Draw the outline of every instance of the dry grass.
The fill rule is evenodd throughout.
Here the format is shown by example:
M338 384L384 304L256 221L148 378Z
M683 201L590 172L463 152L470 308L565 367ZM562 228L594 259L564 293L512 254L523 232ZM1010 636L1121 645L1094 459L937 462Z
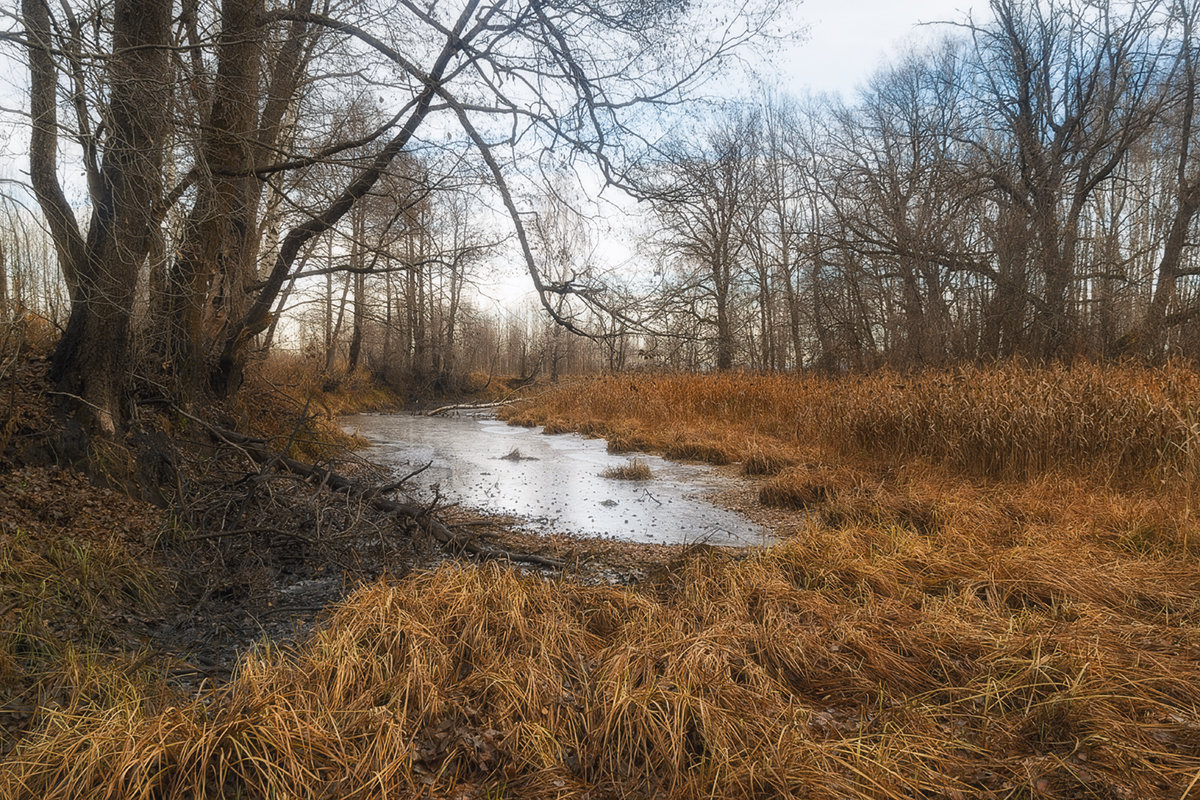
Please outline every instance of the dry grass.
M752 440L747 443L743 454L742 473L748 476L771 476L779 473L795 464L795 458L782 447L773 443L766 443L756 440Z
M653 593L553 582L500 567L455 567L362 589L337 612L326 629L295 654L261 651L246 658L233 685L188 705L168 707L132 697L96 714L58 713L0 771L0 794L6 797L381 797L385 796L566 797L1179 797L1200 767L1200 577L1169 559L1130 558L1117 565L1094 541L1036 527L1010 547L975 538L953 526L931 537L896 527L814 528L774 550L740 563L702 557L683 567Z
M318 461L363 443L342 430L336 421L339 416L364 411L394 409L403 405L403 399L393 391L383 386L362 370L333 379L324 375L322 364L318 361L284 353L274 353L266 361L256 363L248 370L245 387L234 399L230 413L237 421L237 428L267 437L278 450L294 457L311 461Z
M1005 478L1024 478L1060 471L1125 484L1183 480L1190 483L1200 478L1200 426L1195 403L1200 394L1200 373L1177 365L1158 370L1085 364L1038 369L1012 364L986 368L971 367L913 375L886 373L846 378L731 373L707 375L623 375L554 387L504 414L516 424L537 424L552 419L556 430L574 430L607 438L613 451L650 450L715 463L746 462L748 473L774 474L790 462L851 459L898 464L918 459L970 475Z
M647 462L643 459L634 458L622 466L607 469L602 473L602 477L619 480L638 481L644 481L652 479L652 472Z
M819 465L792 466L769 478L760 488L760 501L765 505L801 509L805 509L834 500L856 490L861 486L863 478L853 470Z
M1040 371L1011 367L915 377L878 376L837 381L749 376L622 377L548 392L513 416L610 437L610 448L702 452L749 463L767 501L803 507L806 519L782 545L739 561L706 549L639 590L520 575L510 568L453 566L361 588L314 638L293 652L261 650L246 657L234 682L193 701L116 692L102 704L48 711L40 730L0 766L0 797L481 797L1110 798L1183 800L1200 787L1200 540L1196 528L1191 413L1198 377L1176 366L1162 372L1077 367Z
M83 709L102 707L160 684L142 674L153 659L140 651L135 637L125 629L128 615L154 615L170 585L154 546L162 516L156 509L94 486L81 476L60 470L39 468L0 472L0 752L6 752L46 707Z

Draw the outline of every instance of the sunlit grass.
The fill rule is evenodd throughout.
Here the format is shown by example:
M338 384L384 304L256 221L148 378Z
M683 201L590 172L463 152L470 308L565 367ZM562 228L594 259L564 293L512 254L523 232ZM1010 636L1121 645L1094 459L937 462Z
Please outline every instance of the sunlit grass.
M750 474L773 474L790 461L850 458L897 464L918 458L965 474L1020 479L1058 470L1121 483L1197 481L1200 470L1200 374L1181 365L1161 369L1083 364L1037 369L1013 364L911 374L883 373L842 378L741 373L621 375L550 387L523 405L501 411L519 425L552 420L556 430L575 430L608 438L612 451L655 450L675 457L722 463L744 461Z
M738 460L767 503L804 510L779 546L741 559L718 550L699 551L640 588L593 586L491 566L454 565L360 588L312 639L293 652L261 649L244 657L232 684L178 706L121 691L84 710L47 710L42 728L0 767L0 797L39 797L557 797L1033 798L1042 797L1183 798L1200 770L1200 538L1195 532L1191 407L1199 395L1194 373L1083 366L1038 370L1012 366L952 373L836 380L742 375L621 377L553 389L513 413L515 420L610 436L610 449L673 451L681 457Z

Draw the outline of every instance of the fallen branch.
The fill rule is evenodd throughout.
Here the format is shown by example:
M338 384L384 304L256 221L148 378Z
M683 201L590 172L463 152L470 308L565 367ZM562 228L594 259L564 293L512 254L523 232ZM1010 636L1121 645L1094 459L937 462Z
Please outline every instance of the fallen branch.
M427 412L424 415L428 417L436 416L443 413L459 410L476 410L500 407L510 405L518 401L515 400L504 400L502 401L474 404L457 404L440 407Z
M481 558L514 561L550 568L561 568L564 564L559 560L536 554L517 552L481 543L474 538L451 530L426 508L414 503L403 502L380 497L378 491L360 486L349 478L326 468L308 464L281 454L271 452L265 441L215 426L198 418L186 415L205 427L216 438L237 446L257 463L281 466L288 471L339 493L367 499L372 508L388 515L412 520L436 540L453 552L467 553Z

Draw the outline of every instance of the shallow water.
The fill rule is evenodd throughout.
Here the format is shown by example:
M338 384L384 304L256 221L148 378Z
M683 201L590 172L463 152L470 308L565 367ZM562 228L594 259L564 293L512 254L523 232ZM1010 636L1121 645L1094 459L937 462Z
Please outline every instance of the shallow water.
M480 511L515 516L530 530L616 538L647 543L706 543L716 545L767 544L767 533L741 515L707 501L705 494L729 486L729 480L708 466L671 462L655 456L638 455L652 470L651 480L625 481L601 477L603 471L629 463L631 457L607 453L605 441L572 434L544 435L539 428L514 427L488 416L429 417L400 414L360 414L342 419L345 429L367 438L374 446L364 455L371 460L394 468L398 477L432 462L412 483L427 490L436 485L444 499Z

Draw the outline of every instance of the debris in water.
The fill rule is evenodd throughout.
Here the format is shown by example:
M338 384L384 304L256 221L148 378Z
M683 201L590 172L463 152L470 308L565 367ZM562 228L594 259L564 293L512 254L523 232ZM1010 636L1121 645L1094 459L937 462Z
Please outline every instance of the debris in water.
M500 457L500 460L518 461L529 460L540 460L536 457L522 455L518 448L512 448L514 449L507 454Z

